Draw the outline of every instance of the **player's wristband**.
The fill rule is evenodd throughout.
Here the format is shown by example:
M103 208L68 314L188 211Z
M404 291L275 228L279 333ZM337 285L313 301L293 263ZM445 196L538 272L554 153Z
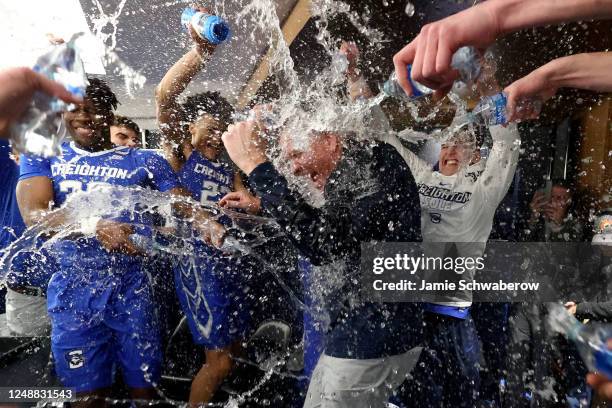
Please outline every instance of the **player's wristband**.
M97 230L97 225L101 218L102 217L91 217L81 220L80 225L80 232L84 235L95 235Z

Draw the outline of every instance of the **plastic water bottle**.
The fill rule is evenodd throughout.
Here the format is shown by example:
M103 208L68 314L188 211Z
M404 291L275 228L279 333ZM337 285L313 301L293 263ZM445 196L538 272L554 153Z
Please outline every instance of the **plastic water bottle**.
M561 333L574 342L582 358L589 369L603 374L610 379L612 379L612 352L607 345L607 341L612 338L612 325L603 325L593 324L583 325L562 306L558 304L555 304L549 308L549 324L552 330Z
M507 97L505 93L500 92L491 96L486 96L482 97L479 103L473 111L465 115L464 118L457 120L457 123L467 123L480 121L488 126L503 125L508 124L507 111ZM517 110L528 109L532 109L538 113L541 109L541 101L537 100L525 100L520 102L517 107Z
M70 110L73 106L42 92L36 92L28 109L18 122L11 126L10 133L13 145L20 151L48 157L58 155L61 150L61 144L66 133L61 115L63 111ZM84 98L88 82L84 67L75 44L76 40L83 34L76 34L66 43L53 46L51 50L38 58L33 70L50 79L59 82L71 93L77 97Z
M226 40L230 37L231 33L230 27L223 19L218 16L198 11L192 8L185 8L180 19L182 24L187 30L191 25L198 35L213 45L217 45Z
M397 99L412 100L418 99L424 96L430 95L434 91L429 88L415 81L411 77L411 68L413 67L409 64L407 68L408 72L408 80L413 91L412 96L408 96L401 87L397 79L397 75L394 71L388 80L383 85L383 93L387 96L397 98Z
M480 56L474 47L462 47L453 54L451 66L459 72L460 76L460 80L466 84L470 84L477 81L481 71ZM412 65L408 65L407 69L408 73L407 78L413 90L413 96L408 96L399 85L395 71L383 85L383 93L388 96L403 99L413 100L425 96L432 94L433 90L413 80L411 76Z

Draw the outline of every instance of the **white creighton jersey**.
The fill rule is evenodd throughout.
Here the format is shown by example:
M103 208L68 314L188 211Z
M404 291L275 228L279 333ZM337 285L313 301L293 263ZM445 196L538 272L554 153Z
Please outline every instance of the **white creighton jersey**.
M456 175L446 176L438 171L434 171L430 165L402 146L394 144L409 166L418 186L422 213L421 220L423 239L427 242L486 242L492 229L493 217L498 206L506 194L513 178L518 161L520 145L520 138L516 125L512 124L506 127L496 126L489 128L493 141L493 146L487 159L461 170Z
M493 141L493 146L487 159L464 169L451 176L445 176L438 171L434 171L430 165L401 144L395 136L384 137L386 141L395 146L409 166L418 186L420 196L422 233L424 242L482 243L476 244L457 245L457 250L461 256L481 257L491 231L494 215L498 206L506 194L513 178L518 161L520 145L520 138L516 124L511 124L506 127L496 126L489 128ZM451 306L466 307L471 306L471 293L465 291L438 303ZM456 277L463 279L473 279L473 271Z

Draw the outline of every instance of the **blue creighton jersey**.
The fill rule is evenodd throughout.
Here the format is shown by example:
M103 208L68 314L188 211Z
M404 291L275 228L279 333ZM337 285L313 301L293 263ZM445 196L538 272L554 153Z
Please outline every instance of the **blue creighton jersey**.
M163 157L153 152L122 147L96 152L89 152L79 148L72 142L63 144L61 156L45 158L23 155L20 166L20 180L38 176L48 177L52 180L54 191L54 204L57 208L64 203L71 192L82 190L86 190L95 184L100 183L122 186L135 186L146 187L161 191L166 191L178 186L178 182L172 169Z
M188 190L193 198L204 205L213 206L224 196L233 190L234 172L230 166L226 164L217 162L213 162L202 156L199 152L194 150L187 161L179 172L179 180L182 186Z

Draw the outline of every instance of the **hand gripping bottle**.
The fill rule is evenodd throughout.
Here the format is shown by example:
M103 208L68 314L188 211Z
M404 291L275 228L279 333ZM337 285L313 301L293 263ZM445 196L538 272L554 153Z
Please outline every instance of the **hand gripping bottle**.
M70 104L67 104L57 98L41 92L36 92L29 107L19 122L13 125L10 130L10 134L13 145L19 151L47 157L54 156L60 153L62 140L66 134L61 113L74 107ZM81 98L85 96L86 88L88 83L84 67L75 45L75 41L82 34L76 34L66 43L56 45L47 53L39 57L33 70L45 76L50 79L60 83L71 93L75 96Z
M198 11L192 8L185 8L181 17L181 24L187 29L191 25L199 36L215 46L226 40L230 37L231 33L229 25L221 17Z
M460 80L466 84L473 83L479 77L481 69L480 58L475 48L471 47L462 47L455 52L452 59L451 66L460 73ZM408 76L408 80L413 90L413 95L409 97L403 90L398 83L395 71L383 85L383 93L389 96L401 99L413 100L433 93L433 90L413 80L411 76L412 65L408 65L407 70Z
M607 345L607 341L612 338L612 325L602 325L594 323L583 325L562 306L558 304L553 304L550 309L549 318L549 324L552 330L561 333L574 342L582 358L590 371L601 373L612 380L612 352Z

